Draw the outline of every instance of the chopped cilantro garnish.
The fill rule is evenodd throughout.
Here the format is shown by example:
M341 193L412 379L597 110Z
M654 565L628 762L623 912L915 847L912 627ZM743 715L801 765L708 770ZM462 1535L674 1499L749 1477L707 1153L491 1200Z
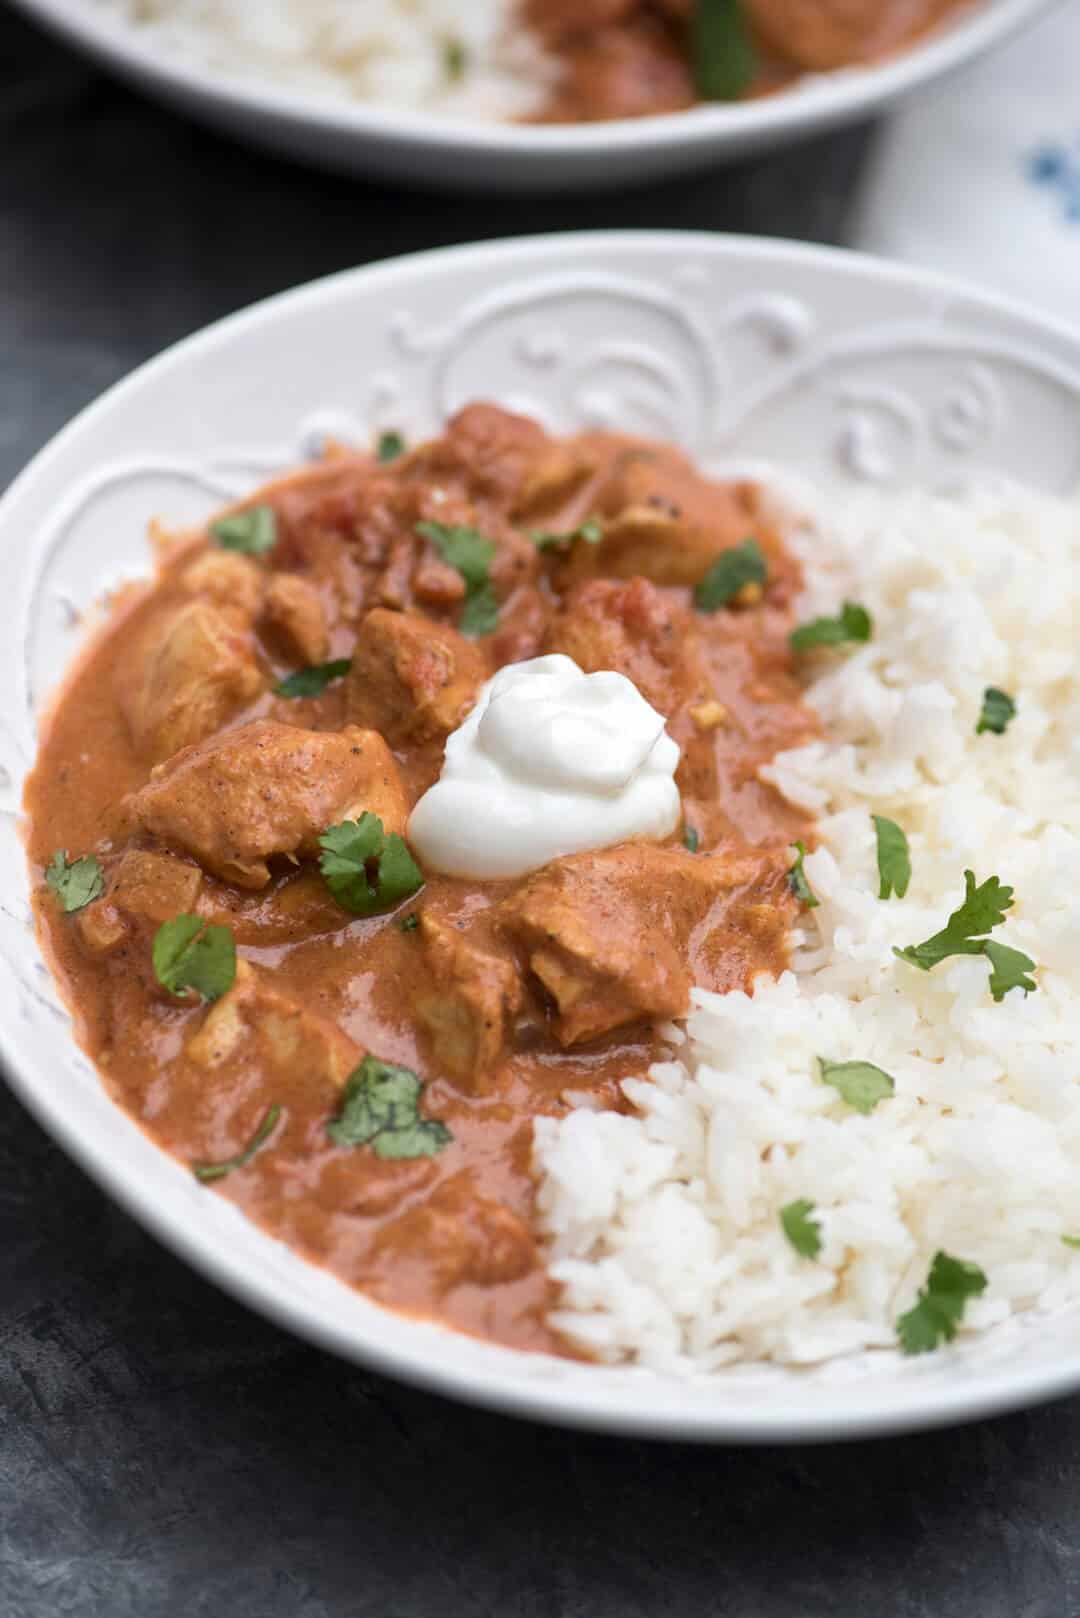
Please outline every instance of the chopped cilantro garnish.
M301 669L287 677L274 687L274 695L294 699L313 697L322 693L329 684L347 674L352 666L352 659L339 659Z
M584 522L576 529L567 532L529 531L529 537L540 551L569 550L578 540L589 544L599 544L603 538L603 529L599 520L594 517Z
M489 576L489 566L496 553L495 543L472 528L427 521L416 524L416 532L434 544L443 560L460 574L466 584L466 597L459 624L462 634L473 638L491 633L497 627L499 607Z
M792 845L796 852L796 859L787 874L789 884L796 898L807 908L817 908L820 902L811 887L804 870L804 862L807 851L802 841L798 841Z
M356 821L346 821L329 828L320 838L320 868L329 890L342 907L357 915L371 915L391 908L420 889L424 879L402 838L396 834L386 835L380 818L366 811Z
M919 1290L917 1303L897 1321L901 1350L908 1355L915 1355L935 1350L943 1341L953 1340L969 1298L979 1296L988 1286L987 1277L978 1266L938 1251L933 1259L926 1284Z
M347 1079L338 1116L327 1124L327 1133L337 1145L349 1147L370 1145L378 1157L385 1159L408 1159L435 1155L453 1139L449 1129L440 1121L420 1118L419 1105L424 1086L416 1074L408 1068L386 1063L368 1054Z
M695 828L688 826L684 829L683 842L684 846L689 852L694 853L698 852L700 844L700 839L699 834Z
M468 587L476 588L488 582L489 566L497 550L494 542L470 527L445 525L436 522L424 521L416 525L418 534L430 540L435 545L443 560L460 574Z
M877 860L880 883L879 896L880 900L888 900L893 894L902 899L907 892L911 876L910 850L905 833L894 821L878 815L872 815L877 841Z
M820 1251L822 1244L820 1225L812 1216L816 1205L808 1199L798 1199L788 1204L780 1210L780 1221L785 1235L795 1250L803 1257L815 1258Z
M415 912L409 912L399 923L400 930L404 932L410 932L416 930L419 926L419 915Z
M466 47L462 40L454 36L447 36L443 43L443 61L444 71L447 82L452 84L460 82L464 77L468 62L468 55Z
M210 532L222 548L250 555L264 555L273 548L277 539L277 524L274 509L267 505L257 505L219 519L210 525Z
M978 935L987 933L1002 922L1013 901L1013 889L1004 885L994 876L977 888L972 871L965 871L965 900L949 918L945 928L921 944L893 950L895 955L927 972L943 960L956 955L984 955L992 966L988 985L995 1001L1000 1002L1008 991L1019 986L1026 995L1039 987L1028 974L1036 970L1036 963L1023 952Z
M1015 701L1009 694L997 688L987 687L984 692L980 717L976 726L976 735L988 732L1003 734L1008 724L1015 716L1017 710Z
M707 101L734 101L744 94L753 80L757 66L757 57L741 0L696 0L691 16L691 59L694 79L700 98Z
M232 932L228 926L210 926L198 915L180 915L162 924L156 932L152 947L153 967L159 983L172 994L179 995L186 989L193 989L207 1001L217 1000L233 986L236 973L236 950Z
M66 850L57 850L45 872L46 883L56 896L63 911L70 913L78 911L103 895L105 889L104 872L96 856L86 855L70 863Z
M1075 1249L1080 1249L1080 1236L1068 1235L1062 1235L1060 1239L1062 1243L1068 1247Z
M750 537L738 546L722 552L693 590L694 604L702 611L713 612L737 597L747 585L763 586L767 581L767 568L764 556L756 541Z
M983 955L991 962L990 987L994 999L999 1002L1011 988L1019 987L1029 994L1038 986L1027 974L1036 970L1036 963L1019 951L981 936L1002 923L1013 902L1013 889L1001 883L995 875L977 887L973 872L966 870L964 902L950 916L944 929L922 943L893 951L897 957L925 971L956 955Z
M1002 884L995 875L976 887L973 871L964 872L965 896L963 903L950 915L945 928L921 944L893 950L898 957L926 971L954 954L976 955L984 953L983 940L978 935L987 933L1004 921L1006 912L1013 904L1013 889Z
M793 631L790 637L791 648L797 653L820 647L833 647L851 643L865 643L870 639L872 632L872 619L866 609L855 603L845 602L838 617L822 617L812 620Z
M1038 984L1028 975L1036 969L1036 963L1023 952L989 939L984 942L982 951L991 963L989 985L993 1000L1000 1003L1008 991L1019 986L1026 994L1036 991Z
M863 1061L834 1062L818 1057L819 1075L822 1081L836 1089L845 1103L863 1115L869 1115L879 1102L893 1095L895 1091L895 1082L889 1074L873 1064Z
M376 460L380 463L388 463L400 457L406 450L406 441L400 433L395 431L384 431L379 437L376 444Z
M245 1147L231 1158L218 1162L192 1164L192 1170L195 1178L203 1183L213 1182L248 1164L273 1133L281 1116L281 1107L276 1104L269 1108L261 1123Z
M468 591L458 626L462 634L469 638L478 638L492 633L498 625L499 605L493 588L489 582L474 591Z

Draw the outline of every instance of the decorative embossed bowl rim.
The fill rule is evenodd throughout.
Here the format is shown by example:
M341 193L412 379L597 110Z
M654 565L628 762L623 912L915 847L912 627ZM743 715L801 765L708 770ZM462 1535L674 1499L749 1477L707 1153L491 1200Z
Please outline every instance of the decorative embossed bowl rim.
M591 187L605 189L744 155L868 114L1001 42L1056 0L970 0L969 9L908 50L874 66L809 77L784 94L737 105L708 105L675 114L578 126L534 126L446 119L415 110L320 98L268 82L229 78L170 57L130 26L97 11L90 0L12 0L25 12L151 93L245 139L323 165L361 172L373 171L453 188L468 186Z
M155 1146L112 1102L74 1041L29 927L28 879L17 823L23 777L34 753L34 718L83 636L76 618L117 578L147 571L146 523L154 514L183 522L308 452L327 431L362 441L382 425L420 434L463 401L482 395L538 413L556 430L603 421L676 439L714 468L777 462L839 477L950 486L974 473L1008 473L1060 493L1080 486L1080 335L964 286L839 252L742 238L637 233L548 237L438 252L347 273L265 302L179 344L106 393L41 452L0 501L0 533L12 619L0 653L0 1047L11 1086L54 1137L134 1216L213 1280L281 1324L340 1354L445 1392L512 1412L621 1432L719 1441L826 1440L966 1419L1080 1388L1080 1310L1023 1320L916 1362L876 1352L805 1372L754 1366L691 1382L510 1352L384 1311L267 1236Z

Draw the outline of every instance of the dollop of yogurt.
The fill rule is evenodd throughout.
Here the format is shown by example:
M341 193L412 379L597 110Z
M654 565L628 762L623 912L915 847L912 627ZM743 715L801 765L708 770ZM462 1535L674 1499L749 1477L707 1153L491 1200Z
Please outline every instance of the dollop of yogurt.
M674 778L681 750L666 732L664 718L649 705L629 678L614 672L586 673L568 656L553 654L506 666L485 684L471 713L447 741L441 778L417 803L409 821L408 838L423 865L449 875L504 879L526 874L561 856L608 847L630 839L662 840L674 831L681 818L681 799Z

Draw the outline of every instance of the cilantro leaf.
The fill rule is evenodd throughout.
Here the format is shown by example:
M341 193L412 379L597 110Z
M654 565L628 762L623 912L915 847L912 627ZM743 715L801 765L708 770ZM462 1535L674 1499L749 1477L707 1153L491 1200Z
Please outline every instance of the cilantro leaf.
M223 1178L233 1171L247 1165L274 1132L281 1115L281 1105L274 1104L268 1110L259 1126L245 1147L231 1158L218 1162L199 1162L192 1165L192 1171L196 1179L203 1183L209 1183Z
M489 566L496 552L496 544L471 527L449 526L434 522L426 521L416 524L416 532L433 543L444 561L459 573L469 588L477 588L488 582Z
M998 688L987 687L984 691L980 717L976 726L976 736L988 732L1003 734L1008 724L1015 716L1017 710L1015 701L1011 696Z
M695 828L688 826L684 829L683 842L684 846L689 852L694 853L698 852L700 845L700 838L699 834Z
M378 463L388 463L398 458L406 452L406 441L400 433L395 431L384 431L378 438L376 445L376 459Z
M236 973L236 949L232 932L228 926L208 926L201 916L184 914L165 922L157 929L152 946L152 958L155 974L160 984L172 994L180 995L185 988L193 989L208 1002L218 999L232 987Z
M757 57L741 0L696 0L691 16L691 60L695 83L701 99L708 101L736 101L749 88L757 69Z
M320 837L320 869L330 891L339 904L356 915L371 915L388 909L419 890L423 883L423 876L402 838L396 834L386 835L380 818L365 811L357 821L346 821L331 827Z
M1080 1236L1068 1235L1062 1235L1060 1239L1062 1243L1068 1247L1076 1249L1080 1249Z
M1000 1003L1008 991L1019 986L1026 994L1036 991L1038 984L1028 975L1036 969L1036 963L1024 953L1016 949L988 939L983 943L983 952L991 963L989 986L994 1001Z
M864 1061L835 1062L818 1057L819 1075L822 1081L836 1089L845 1103L864 1116L870 1114L879 1102L893 1095L895 1091L895 1081L888 1073L875 1065Z
M797 628L790 636L790 645L796 653L819 647L833 647L850 643L866 643L872 636L872 619L866 609L856 603L844 602L839 617L819 617Z
M764 586L767 581L767 566L761 549L752 537L739 545L722 552L693 590L694 603L702 611L713 612L737 597L748 585Z
M466 585L465 601L459 625L462 634L473 638L491 633L498 624L499 604L489 577L489 566L496 553L496 544L471 527L445 525L437 522L426 521L416 524L416 533L433 543L444 561L460 574Z
M88 855L69 863L67 850L57 850L45 872L46 883L57 898L64 912L71 913L78 911L102 896L105 890L104 872L96 856Z
M277 540L277 521L274 509L267 505L257 505L221 518L210 525L210 532L221 548L251 555L263 555L272 550Z
M879 898L886 901L894 892L897 898L903 898L907 892L911 876L910 850L905 833L894 821L878 815L872 815L877 841L877 860L880 883Z
M273 688L274 695L294 699L318 696L329 684L347 674L352 666L352 659L345 658L302 668L284 679Z
M804 870L804 862L807 851L802 841L797 841L792 845L796 851L796 860L787 873L788 882L797 900L807 908L816 908L821 903L813 891Z
M819 1254L822 1244L820 1223L812 1217L816 1205L808 1199L798 1199L788 1204L780 1210L780 1221L785 1235L795 1250L803 1257L814 1258Z
M989 932L1003 921L1013 902L1013 889L1001 883L995 875L976 888L974 874L969 870L965 872L965 900L949 918L945 928L921 944L893 950L897 957L926 971L953 955L983 955L991 964L989 987L995 1002L1000 1002L1011 988L1021 987L1025 994L1035 991L1039 985L1028 974L1036 970L1036 963L1020 951L979 935Z
M458 625L460 632L468 638L477 638L492 633L498 625L499 605L493 586L488 582L477 588L468 590Z
M424 1084L410 1068L386 1063L368 1054L347 1079L338 1116L327 1124L327 1133L335 1144L348 1147L370 1145L378 1157L385 1159L406 1159L434 1155L453 1139L450 1130L439 1121L421 1118L418 1111Z
M407 914L399 923L400 930L404 932L410 932L416 930L419 926L419 915L414 911Z
M953 955L975 955L984 953L983 942L977 935L987 933L1002 922L1013 901L1013 888L1003 885L995 875L976 887L973 871L964 872L965 884L965 899L949 917L945 928L921 944L894 949L894 955L926 971Z
M452 84L462 81L468 65L468 51L463 41L457 37L449 36L443 40L442 51L444 74L447 82Z
M951 1341L955 1336L969 1298L980 1296L988 1284L987 1277L978 1266L938 1251L933 1259L926 1283L919 1291L916 1304L897 1321L901 1350L908 1355L916 1355L934 1350L944 1341Z
M373 1143L373 1148L377 1156L385 1160L403 1160L435 1155L445 1147L453 1137L447 1126L438 1120L418 1118L415 1123L407 1128L380 1131Z
M603 538L603 529L599 520L591 517L574 530L566 532L553 532L533 530L529 532L529 537L540 551L568 550L579 540L589 544L599 544Z

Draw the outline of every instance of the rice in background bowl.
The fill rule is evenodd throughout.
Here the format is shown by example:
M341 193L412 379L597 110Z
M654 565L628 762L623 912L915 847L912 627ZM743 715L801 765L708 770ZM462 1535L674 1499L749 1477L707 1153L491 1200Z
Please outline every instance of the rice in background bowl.
M515 23L516 0L351 0L88 0L97 10L134 27L163 53L209 70L248 80L268 80L295 91L339 100L362 100L460 118L500 120L527 116L541 107L555 72L533 35Z

